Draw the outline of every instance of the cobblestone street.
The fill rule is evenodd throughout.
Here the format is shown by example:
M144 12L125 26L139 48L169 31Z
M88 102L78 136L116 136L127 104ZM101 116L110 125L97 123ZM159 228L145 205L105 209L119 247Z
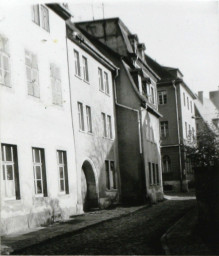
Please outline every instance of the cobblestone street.
M121 254L133 254L137 255L150 254L163 254L160 239L167 229L172 225L190 209L195 205L195 200L168 200L163 202L131 214L131 215L105 222L92 227L90 227L76 234L64 236L58 239L53 239L43 243L25 249L20 251L15 251L14 254L31 255L47 255L84 254Z

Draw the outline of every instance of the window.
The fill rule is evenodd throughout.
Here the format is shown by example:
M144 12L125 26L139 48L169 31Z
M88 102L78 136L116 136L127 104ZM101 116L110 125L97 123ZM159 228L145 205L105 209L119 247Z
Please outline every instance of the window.
M106 137L107 137L107 133L106 124L106 114L105 113L101 113L102 117L103 129L103 136Z
M114 161L105 160L107 161L105 161L106 177L106 188L109 189L115 189L117 188L116 181L116 173L114 165Z
M189 131L188 129L189 133L190 134L188 134L190 138L191 134L191 127L189 123Z
M36 24L40 26L44 29L49 32L50 28L49 23L49 12L47 8L45 6L41 5L33 5L32 8L32 21L36 23Z
M192 101L190 101L190 105L191 113L193 112L192 103Z
M187 122L185 122L185 129L186 137L188 137Z
M35 55L28 51L25 51L25 55L26 73L28 89L28 95L30 95L39 98L40 96L39 78L38 74L38 70L37 59L36 55Z
M5 199L20 199L20 195L19 176L18 168L17 153L17 147L13 145L3 144L1 145L2 157L2 169L3 173L2 177L3 179L2 188Z
M68 178L67 165L67 161L66 152L64 151L59 151L58 149L57 154L58 165L59 175L59 191L64 193L69 194Z
M105 71L104 73L104 87L106 94L110 95L109 94L109 88L108 75Z
M50 74L52 90L52 100L53 104L58 105L62 105L62 93L61 86L60 71L58 67L53 64L51 64L50 67Z
M152 167L153 179L153 183L155 186L156 182L156 176L155 163L152 163Z
M9 54L8 39L5 38L0 35L0 84L9 87L11 87L10 79L10 75Z
M187 96L187 105L189 111L189 98Z
M151 100L152 104L155 104L155 98L154 89L155 88L151 87Z
M171 172L171 162L169 156L164 156L163 159L163 172L166 173Z
M183 97L184 105L185 107L186 105L185 93L183 93Z
M153 176L152 171L151 164L152 163L148 162L149 174L149 184L152 185L153 183Z
M88 69L88 65L87 58L83 56L82 55L82 59L83 71L83 79L88 82L89 80Z
M112 140L112 129L111 116L109 115L107 115L107 132L108 138L111 138Z
M75 67L75 75L80 76L81 76L80 68L80 64L79 53L75 50L74 49L74 53Z
M159 181L159 167L157 163L156 165L156 175L157 181L156 179L156 183L158 186L160 182Z
M88 106L86 106L86 112L87 124L87 128L89 133L92 133L92 123L91 112L91 108Z
M33 160L34 181L35 195L42 196L47 196L47 188L46 175L45 164L44 149L34 148L32 148Z
M159 103L160 105L167 104L167 92L165 91L161 91L159 92L158 93Z
M161 136L162 138L166 138L168 135L168 121L162 121L160 122Z
M102 91L104 91L103 78L102 69L98 68L98 72L99 84L99 89Z
M84 121L83 108L83 104L79 102L78 103L78 109L79 123L79 129L82 131L84 131Z

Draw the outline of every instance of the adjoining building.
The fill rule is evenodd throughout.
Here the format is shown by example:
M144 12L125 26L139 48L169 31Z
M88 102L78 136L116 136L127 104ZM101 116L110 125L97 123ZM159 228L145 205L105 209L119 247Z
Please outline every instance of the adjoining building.
M157 89L156 84L159 77L148 65L145 54L145 45L138 42L138 36L131 33L119 18L108 19L91 21L76 23L76 25L95 45L106 56L119 68L119 72L114 81L115 93L116 117L118 136L119 161L121 188L121 198L122 202L134 203L144 202L148 197L153 201L162 200L163 194L161 168L160 142L159 129L159 119L161 116L158 110L157 101Z
M70 79L71 95L71 103L75 141L76 158L76 162L78 174L77 184L79 188L78 195L78 199L82 204L85 211L90 209L99 207L103 208L118 202L119 198L119 177L117 132L116 128L115 109L113 81L115 76L118 71L115 65L110 61L69 21L67 24L67 36L68 58Z
M79 213L77 198L77 181L73 132L72 128L71 107L69 85L66 40L66 21L70 16L67 10L60 5L46 6L48 5L22 5L3 10L4 17L1 21L0 38L0 56L1 60L0 79L1 110L0 114L1 124L1 154L2 158L1 171L1 233L5 234L51 223L58 220L67 218L71 215Z
M196 129L194 116L195 114L194 103L195 95L183 80L183 75L179 69L162 66L148 56L148 62L161 78L157 83L158 91L158 101L159 111L163 116L160 120L161 142L161 149L163 169L163 179L164 189L188 191L189 181L193 181L194 177L191 161L186 154L184 147L190 139L193 139L196 135Z

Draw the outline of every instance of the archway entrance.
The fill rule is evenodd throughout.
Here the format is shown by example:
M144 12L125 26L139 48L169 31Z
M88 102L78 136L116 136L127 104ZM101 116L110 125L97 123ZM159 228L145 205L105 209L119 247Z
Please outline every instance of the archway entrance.
M97 191L95 178L93 169L90 163L86 160L83 164L82 166L81 179L81 188L83 205L83 209L84 211L88 211L92 209L93 208L97 208L98 206L98 196Z

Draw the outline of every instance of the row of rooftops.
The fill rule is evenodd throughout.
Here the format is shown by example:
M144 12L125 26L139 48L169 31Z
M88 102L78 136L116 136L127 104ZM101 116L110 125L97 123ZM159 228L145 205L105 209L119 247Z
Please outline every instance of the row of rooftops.
M104 53L104 50L108 52L113 55L122 59L136 59L140 60L143 65L154 74L157 79L158 85L164 84L181 83L189 93L193 99L200 99L200 92L198 96L192 92L192 91L183 80L183 75L181 71L177 68L169 67L161 65L145 53L146 48L144 43L139 43L139 40L137 34L132 34L125 24L121 20L120 18L98 19L100 20L79 22L74 23L71 21L72 15L65 5L61 4L47 4L47 6L55 12L62 18L66 20L67 30L67 34L68 38L77 43L86 50L105 65L112 70L117 71L118 69L113 62L106 57ZM115 22L122 36L127 51L125 56L121 56L121 54L113 49L107 46L99 40L94 36L93 36L84 29L82 25L103 23L105 24L108 22Z

